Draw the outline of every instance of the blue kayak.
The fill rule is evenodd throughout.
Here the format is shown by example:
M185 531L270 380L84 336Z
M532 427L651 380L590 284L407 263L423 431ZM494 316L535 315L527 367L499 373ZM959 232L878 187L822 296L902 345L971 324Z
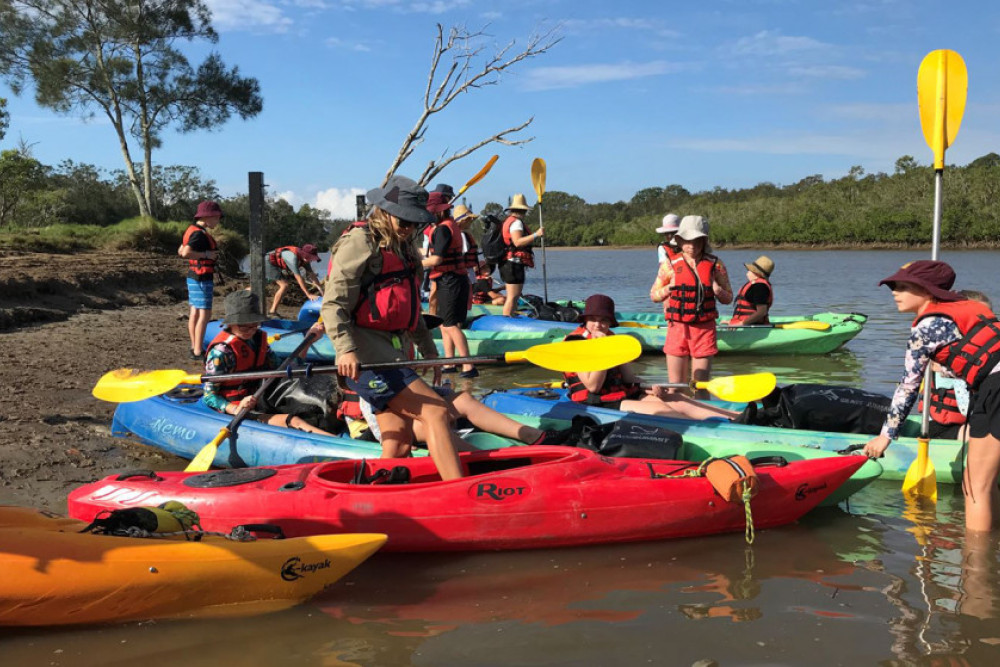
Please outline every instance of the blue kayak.
M686 441L707 438L732 441L747 446L756 443L791 445L833 452L838 452L855 445L862 445L873 437L867 434L837 433L736 424L725 420L711 420L699 421L628 413L574 402L567 399L565 389L524 389L495 392L483 398L483 404L522 422L524 417L541 417L570 421L574 416L586 414L603 423L615 422L627 414L630 418L666 427L681 434ZM911 417L903 428L905 436L892 443L880 461L884 470L883 479L902 480L916 457L918 445L916 436L920 421ZM964 453L960 441L935 439L931 441L929 454L939 483L961 483L964 464Z

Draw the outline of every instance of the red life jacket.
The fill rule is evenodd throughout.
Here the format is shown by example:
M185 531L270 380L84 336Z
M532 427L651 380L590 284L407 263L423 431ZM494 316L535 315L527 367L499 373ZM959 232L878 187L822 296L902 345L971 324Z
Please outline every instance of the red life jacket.
M462 232L454 220L448 218L437 223L437 229L444 227L450 231L451 237L449 244L439 264L431 268L429 275L431 279L435 279L447 273L465 273L465 258L463 250L463 239ZM433 244L430 251L433 255Z
M361 296L353 314L356 326L387 331L415 330L420 316L420 303L415 266L387 249L378 249L382 257L382 269L378 276L361 281Z
M360 404L360 396L355 392L345 387L341 387L341 399L338 405L336 413L337 417L342 420L346 418L357 420L364 419Z
M287 264L281 256L284 251L292 251L299 259L304 261L299 247L293 246L284 246L267 253L266 257L271 264L283 271L289 271Z
M679 252L671 262L674 272L674 286L666 302L664 313L667 320L687 323L698 322L707 322L718 318L712 280L714 270L718 260L714 255L706 254L698 262L694 271Z
M189 272L196 277L214 276L215 259L202 259L189 259ZM197 232L202 232L209 242L209 251L216 251L217 244L214 238L205 227L195 224L191 224L184 233L182 240L182 245L189 245L190 240L192 235Z
M757 305L749 302L746 298L746 294L753 285L762 283L766 285L768 289L768 296L767 305L769 309L773 302L773 288L769 281L765 278L758 276L744 285L741 289L736 298L733 314L730 324L735 325L740 324L751 315L757 312ZM770 318L766 317L759 324L768 324Z
M238 373L261 369L265 365L269 348L266 332L259 330L254 334L254 340L257 349L256 354L250 344L232 333L223 329L215 337L211 342L208 350L218 344L222 344L234 352L236 359L236 368L231 372ZM238 401L254 392L260 384L260 380L234 380L217 382L222 387L218 393L231 402Z
M342 231L341 236L346 236L351 231L358 228L366 228L368 223L365 219L361 221L356 221L351 223ZM328 261L327 275L331 275L333 254L332 252Z
M471 291L472 304L492 304L492 299L488 293L494 289L494 282L491 276L477 276L476 284L475 282ZM484 281L487 286L486 290L479 288L480 281Z
M502 226L502 235L503 241L507 248L504 255L504 260L510 262L518 263L523 265L528 268L534 268L534 256L530 246L519 248L515 246L512 238L510 229L513 223L519 219L514 216L508 216ZM522 221L524 228L524 234L530 234L531 231L526 222Z
M947 425L966 423L966 418L959 409L954 389L935 386L932 373L931 395L929 413L930 418L937 423ZM923 412L923 392L921 391L918 403L918 411Z
M478 246L472 234L462 230L463 237L466 243L467 249L464 255L464 268L467 272L470 269L474 270L478 269L479 261L479 251Z
M676 247L667 242L663 242L658 244L658 248L662 248L668 261L672 262L675 257L681 253Z
M640 387L635 384L625 382L620 367L617 366L607 370L605 380L598 393L592 392L586 387L577 373L568 372L564 373L569 398L574 401L591 405L599 405L634 398L640 393ZM582 326L576 329L563 339L567 341L589 339L589 332ZM613 331L608 335L614 335Z
M963 337L958 341L943 346L934 353L933 360L950 370L954 376L966 382L973 392L1000 361L1000 322L988 306L977 301L962 300L954 302L937 302L932 304L915 318L913 326L926 317L941 316L951 319L958 327Z

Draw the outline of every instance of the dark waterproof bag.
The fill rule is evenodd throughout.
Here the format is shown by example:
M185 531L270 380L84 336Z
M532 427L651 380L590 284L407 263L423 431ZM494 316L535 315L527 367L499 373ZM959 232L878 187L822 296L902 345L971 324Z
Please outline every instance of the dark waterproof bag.
M258 406L257 411L269 414L289 414L299 417L313 426L332 433L344 431L344 425L336 416L336 402L339 396L335 377L330 375L315 375L310 377L286 378L276 381L266 393Z
M776 406L759 411L754 424L786 428L846 433L873 434L879 433L889 411L891 398L883 395L844 386L813 384L793 384L781 388Z
M601 424L591 417L579 415L572 419L572 427L565 444L591 450L608 457L623 458L676 459L683 442L681 435L666 428L624 418L610 424Z

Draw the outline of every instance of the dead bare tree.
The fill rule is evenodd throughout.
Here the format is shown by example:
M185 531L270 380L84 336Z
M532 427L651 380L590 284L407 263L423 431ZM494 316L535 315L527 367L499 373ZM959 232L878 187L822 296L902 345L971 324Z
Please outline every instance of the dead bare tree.
M513 39L480 62L487 47L483 42L487 38L486 27L472 33L463 26L450 27L446 40L444 27L439 23L424 96L423 109L414 126L405 138L399 151L385 175L383 185L423 141L430 118L445 109L460 95L475 89L499 84L502 73L518 63L546 52L563 39L557 35L558 25L543 33L530 36L525 46L518 53L511 53L517 42ZM532 117L518 125L505 129L472 145L448 155L446 150L438 159L429 162L418 180L419 184L426 184L450 164L491 143L513 146L527 143L535 138L511 138L532 123Z

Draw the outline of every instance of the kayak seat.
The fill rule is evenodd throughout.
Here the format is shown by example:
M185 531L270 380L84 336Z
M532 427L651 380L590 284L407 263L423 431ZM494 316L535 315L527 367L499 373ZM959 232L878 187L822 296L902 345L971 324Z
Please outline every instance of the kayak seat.
M469 476L481 475L496 472L528 466L532 464L532 459L528 457L516 457L514 458L476 460L466 462L467 472Z

